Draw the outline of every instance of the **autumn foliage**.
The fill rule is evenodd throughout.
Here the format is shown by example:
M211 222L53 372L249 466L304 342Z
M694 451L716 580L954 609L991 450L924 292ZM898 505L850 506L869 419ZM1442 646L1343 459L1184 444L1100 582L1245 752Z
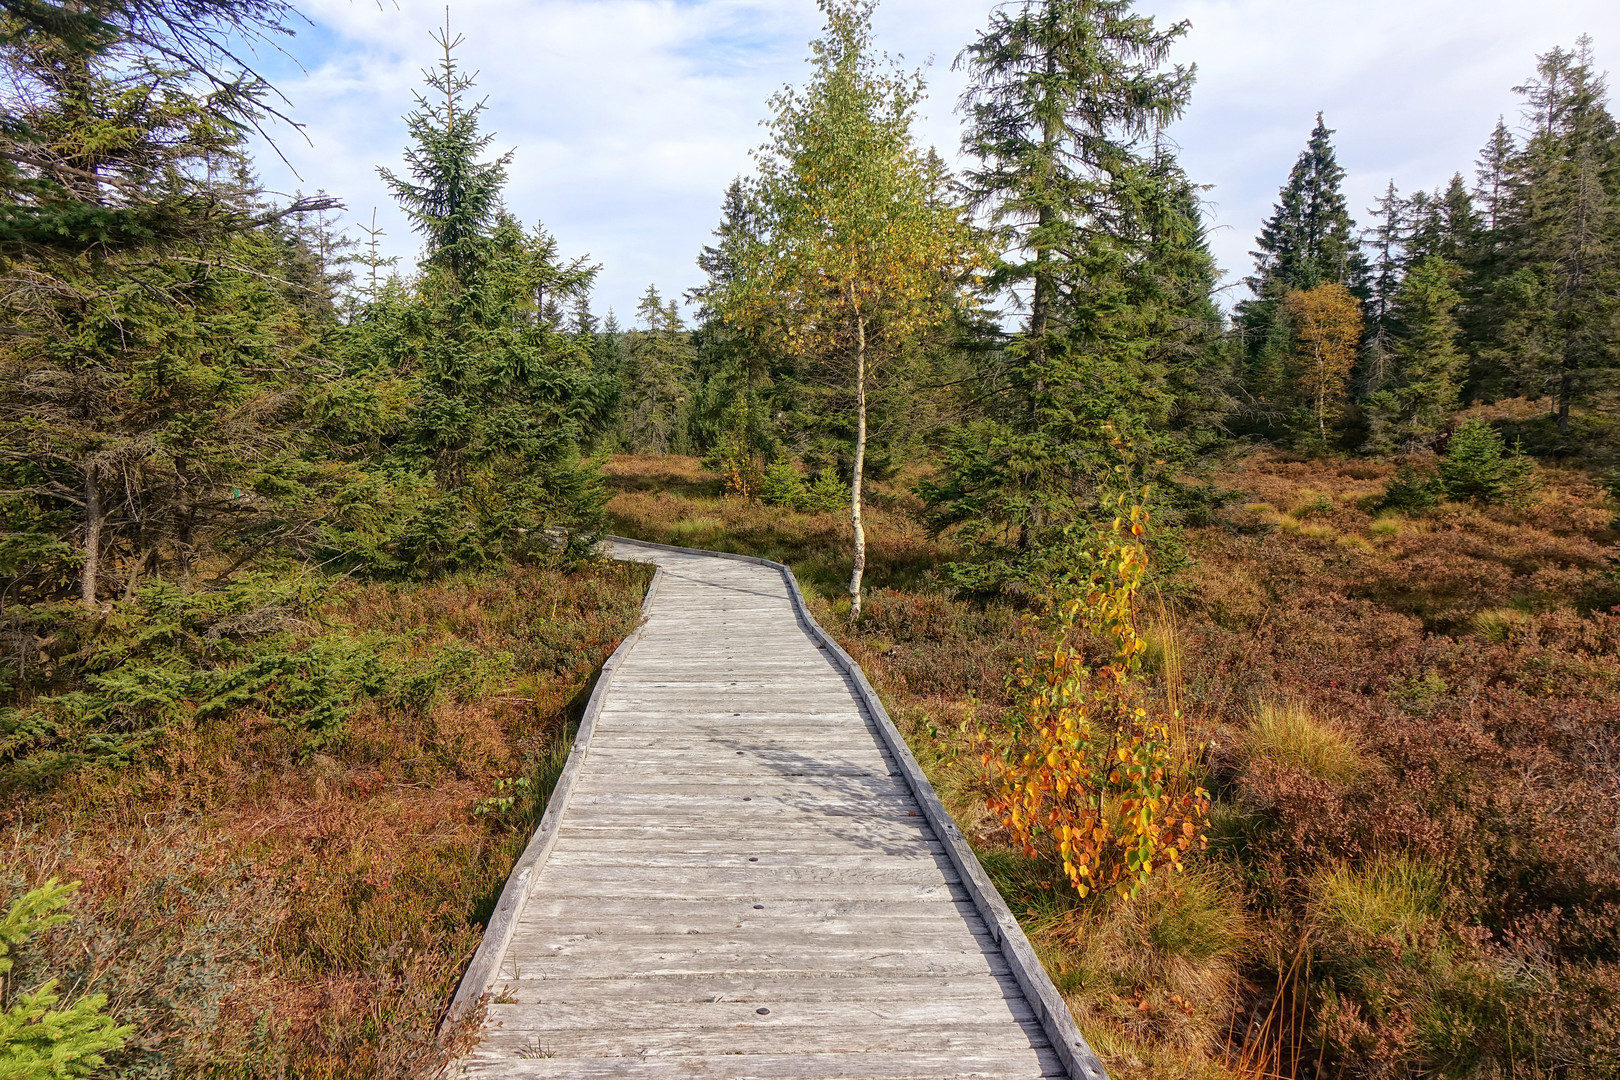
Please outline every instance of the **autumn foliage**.
M1013 682L1019 703L1004 733L975 732L984 765L996 767L998 789L988 804L1028 856L1056 863L1081 897L1107 888L1132 897L1156 870L1179 867L1184 853L1204 845L1210 799L1191 773L1177 710L1169 713L1146 695L1141 662L1148 645L1138 629L1137 609L1150 558L1145 538L1149 515L1140 503L1126 508L1121 501L1119 516L1075 545L1076 579L1055 593L1043 617L1026 624L1025 635L1034 647L1017 662ZM1093 664L1084 647L1088 639L1106 641L1110 650L1104 662Z
M1351 373L1359 353L1362 325L1360 303L1342 284L1330 283L1307 290L1290 291L1285 298L1285 304L1294 322L1298 391L1310 401L1320 438L1326 439L1329 422L1337 417L1343 402Z

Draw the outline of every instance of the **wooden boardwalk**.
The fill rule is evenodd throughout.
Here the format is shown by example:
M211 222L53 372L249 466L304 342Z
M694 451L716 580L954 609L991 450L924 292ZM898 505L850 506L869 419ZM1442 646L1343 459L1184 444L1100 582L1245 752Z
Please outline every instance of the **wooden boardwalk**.
M547 816L513 875L457 999L456 1009L492 994L479 1043L458 1066L465 1077L986 1078L1082 1077L1106 1080L1020 933L938 803L859 673L809 619L788 577L773 565L614 541L615 557L659 563L643 627L608 663Z

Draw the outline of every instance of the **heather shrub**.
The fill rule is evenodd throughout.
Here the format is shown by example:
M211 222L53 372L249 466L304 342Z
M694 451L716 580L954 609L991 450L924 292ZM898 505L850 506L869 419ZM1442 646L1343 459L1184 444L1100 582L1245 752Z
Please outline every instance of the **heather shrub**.
M1189 850L1180 873L1151 873L1130 900L1106 888L1082 898L1062 869L1060 842L1038 832L1033 859L1016 829L991 809L1009 764L1040 793L1025 820L1054 820L1058 776L1074 776L1075 744L1052 746L1025 725L1019 755L984 757L971 732L1000 733L1081 703L1066 677L1106 669L1116 654L1113 633L1081 619L1059 639L1021 636L1019 625L1047 627L1034 593L991 603L942 590L928 570L949 559L900 498L874 501L874 567L883 577L854 628L811 591L811 601L872 679L1111 1072L1119 1080L1342 1077L1390 1080L1521 1076L1595 1080L1620 1070L1620 861L1608 841L1620 827L1620 630L1610 503L1577 473L1547 470L1543 505L1535 515L1450 501L1409 516L1379 508L1391 471L1383 465L1266 455L1250 456L1221 482L1245 492L1185 534L1192 561L1134 621L1138 663L1126 687L1146 716L1171 732L1167 781L1197 773L1197 743L1220 747L1207 851ZM717 518L716 542L732 550L773 551L833 596L841 522L707 500L694 496L663 501L627 491L609 511L635 517L650 539L679 516ZM1311 541L1309 531L1332 524L1339 543ZM1424 484L1439 496L1434 469L1412 461ZM1105 565L1077 558L1081 583ZM1023 658L1031 683L1003 678ZM1060 749L1057 766L1031 751ZM1331 499L1332 511L1295 511Z
M44 753L72 748L61 731L0 744L0 817L8 837L6 887L15 893L53 877L82 879L73 923L55 926L21 960L18 983L28 989L57 976L70 1005L92 991L107 994L107 1011L139 1032L105 1057L119 1076L309 1076L334 1080L437 1075L446 1055L435 1029L501 883L543 809L568 748L570 720L592 672L635 622L648 573L641 566L587 564L462 574L433 583L345 585L292 612L202 591L185 601L136 598L142 612L168 612L106 648L112 670L132 657L211 687L249 673L263 690L226 708L202 709L222 695L131 704L149 710L148 741L115 760L77 760L42 778L34 764ZM367 654L380 657L390 675L374 692L356 693L321 674ZM318 745L303 717L322 700L335 700L346 716ZM268 666L308 655L317 646L331 650L323 667ZM37 673L59 697L73 670L65 665ZM122 626L131 612L116 607L101 632ZM39 700L24 700L13 713L39 712ZM0 1076L11 1062L0 1048Z

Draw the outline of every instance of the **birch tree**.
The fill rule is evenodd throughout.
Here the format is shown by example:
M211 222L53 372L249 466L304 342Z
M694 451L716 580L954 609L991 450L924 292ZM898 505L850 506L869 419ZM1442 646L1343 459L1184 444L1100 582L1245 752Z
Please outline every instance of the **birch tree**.
M849 586L852 619L859 617L866 552L863 509L869 397L875 384L890 375L919 336L947 321L960 294L959 285L980 261L976 238L963 209L946 195L945 174L936 157L915 143L911 130L925 86L919 74L904 72L874 50L871 26L874 0L820 0L826 23L823 36L812 43L812 75L806 87L785 90L772 99L771 140L757 153L758 175L748 186L760 232L742 252L718 308L727 324L765 334L834 382L853 400L854 440L850 510L854 561Z
M1334 282L1307 290L1294 290L1285 295L1284 304L1293 321L1297 394L1309 404L1320 438L1326 442L1329 420L1337 418L1342 407L1363 329L1359 302L1347 288Z

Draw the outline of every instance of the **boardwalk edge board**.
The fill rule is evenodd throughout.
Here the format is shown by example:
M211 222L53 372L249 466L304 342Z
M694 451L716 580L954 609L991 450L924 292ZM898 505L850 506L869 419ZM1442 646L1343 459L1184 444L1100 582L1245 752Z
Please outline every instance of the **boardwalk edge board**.
M657 567L644 599L637 625L605 661L582 716L569 753L535 833L515 863L488 922L480 944L466 970L446 1014L446 1023L459 1019L494 989L499 964L511 940L530 890L554 847L561 819L569 803L580 768L588 752L595 724L618 666L641 637L664 571Z
M802 625L850 679L867 714L873 718L929 824L935 831L1052 1045L1073 1080L1110 1080L1104 1066L1083 1037L1068 1007L1036 955L1023 930L979 862L968 842L944 807L860 667L814 619L789 566L764 558L608 536L607 542L681 554L719 558L771 567L783 576ZM585 736L584 724L574 746L577 754ZM632 637L614 655L610 663L629 647ZM598 692L607 683L606 668Z

